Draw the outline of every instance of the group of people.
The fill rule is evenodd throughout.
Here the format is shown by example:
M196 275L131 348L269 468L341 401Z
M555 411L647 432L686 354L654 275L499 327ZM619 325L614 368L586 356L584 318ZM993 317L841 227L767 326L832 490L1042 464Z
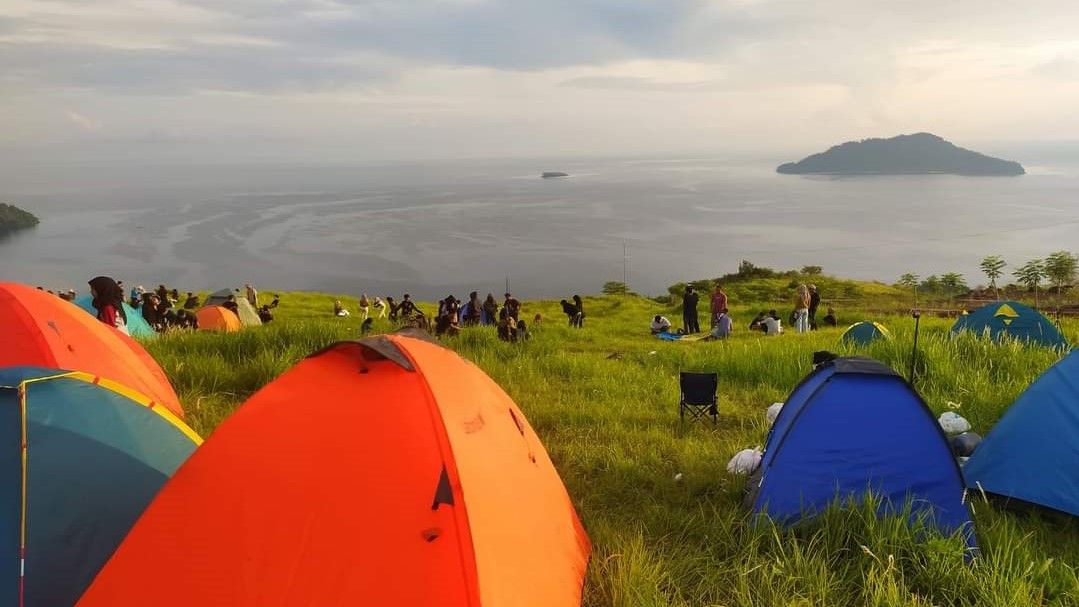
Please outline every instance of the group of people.
M804 333L818 328L816 316L821 300L818 286L811 284L801 284L795 290L794 306L789 321L798 333ZM727 295L723 290L720 284L716 284L710 296L710 308L711 329L707 339L722 339L728 337L733 331L733 321L729 312ZM683 326L677 333L689 335L701 332L698 307L700 302L700 297L694 286L690 285L685 288L682 302ZM749 324L750 331L761 331L768 335L780 335L783 331L782 323L776 309L760 313ZM672 325L669 319L660 315L655 315L650 325L652 335L672 332ZM833 308L828 308L828 314L820 321L827 326L838 326L838 321Z
M463 301L451 294L438 302L438 310L432 319L427 316L406 292L399 302L393 296L370 298L365 292L359 300L359 313L363 320L361 332L366 333L370 331L375 318L386 318L392 323L431 331L437 336L458 334L464 327L495 326L500 339L511 342L523 341L530 338L528 322L521 318L522 303L510 293L505 293L501 305L492 293L481 299L478 292L472 291L467 301ZM563 308L569 317L571 326L583 327L583 300L575 294L572 305L563 300ZM334 305L334 316L345 317L352 315L338 299ZM538 313L532 323L540 322L541 317Z
M92 299L91 304L99 321L116 328L126 334L130 334L128 313L135 310L153 331L162 332L172 329L198 329L198 322L196 312L201 304L200 297L188 291L182 299L179 290L160 284L153 292L140 285L127 292L122 281L106 276L98 276L88 282ZM280 303L279 295L275 295L271 303L258 306L258 291L248 283L245 287L245 298L257 311L263 323L272 322L273 311ZM71 289L54 293L64 300L73 301L78 297L77 291ZM233 294L221 306L239 314L238 304Z

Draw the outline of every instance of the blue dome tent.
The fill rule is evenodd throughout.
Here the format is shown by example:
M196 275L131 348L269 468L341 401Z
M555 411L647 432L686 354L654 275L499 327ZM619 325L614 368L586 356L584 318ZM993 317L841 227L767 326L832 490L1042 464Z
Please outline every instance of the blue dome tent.
M133 308L126 301L122 304L126 315L126 323L129 334L133 337L142 338L151 338L156 337L156 333L143 317L141 311ZM75 299L73 303L87 312L96 317L97 311L92 304L92 295L83 295Z
M772 426L760 466L747 487L746 506L781 523L793 523L820 512L838 499L863 499L869 491L881 499L880 515L896 512L910 502L913 516L925 516L928 523L946 533L963 532L970 547L977 545L973 525L964 497L963 479L943 432L924 402L910 385L887 366L868 358L844 357L822 365L795 388Z
M970 331L979 335L988 332L991 338L995 340L1010 338L1038 345L1066 349L1068 342L1057 327L1047 318L1037 311L1023 304L1012 301L991 303L957 319L952 328L952 334L958 334L963 331Z
M859 346L866 346L879 339L892 339L891 335L887 328L877 322L867 321L862 321L852 325L845 331L841 337L841 343Z
M90 374L32 367L0 368L0 437L9 448L0 451L0 522L0 604L45 607L74 604L160 489L202 440L164 406L155 406L152 400L117 383Z
M1050 368L1025 390L992 429L976 450L964 468L967 485L1003 497L1015 499L1079 516L1079 430L1079 352L1074 351Z

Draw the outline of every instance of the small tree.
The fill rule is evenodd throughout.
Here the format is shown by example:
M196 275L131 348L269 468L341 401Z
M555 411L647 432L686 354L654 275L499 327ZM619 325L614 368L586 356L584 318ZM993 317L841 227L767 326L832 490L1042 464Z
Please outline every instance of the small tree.
M1039 306L1039 286L1046 277L1044 262L1040 259L1032 259L1012 273L1021 284L1034 291L1035 307Z
M991 255L986 257L981 261L980 268L990 281L990 285L994 290L997 299L999 300L999 290L995 281L1003 274L1003 268L1007 265L1004 259L997 255Z
M628 293L628 287L625 282L613 281L609 281L603 284L602 292L607 295L624 295Z
M940 279L935 275L931 275L922 281L919 287L922 291L935 294L940 292L941 288Z
M1077 269L1079 269L1079 259L1073 254L1068 251L1061 250L1053 253L1046 257L1044 264L1044 273L1056 288L1059 296L1062 292L1064 287L1069 286L1075 281L1076 277Z
M946 295L952 298L969 289L962 274L953 272L944 274L940 278L940 285Z
M802 266L801 273L804 275L810 276L814 276L821 275L824 269L820 266L812 265Z
M914 273L906 273L901 275L896 284L900 287L909 289L912 291L914 299L914 306L917 307L917 293L920 277Z

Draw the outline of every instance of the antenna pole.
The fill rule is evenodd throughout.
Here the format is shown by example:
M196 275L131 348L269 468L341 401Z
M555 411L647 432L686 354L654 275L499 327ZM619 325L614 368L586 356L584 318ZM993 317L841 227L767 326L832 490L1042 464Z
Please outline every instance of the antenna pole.
M626 241L624 239L623 244L623 283L626 287L628 292L628 250Z
M909 381L913 386L918 347L918 343L920 323L920 311L914 310L912 314L915 321L915 325L912 356L910 366L909 377Z

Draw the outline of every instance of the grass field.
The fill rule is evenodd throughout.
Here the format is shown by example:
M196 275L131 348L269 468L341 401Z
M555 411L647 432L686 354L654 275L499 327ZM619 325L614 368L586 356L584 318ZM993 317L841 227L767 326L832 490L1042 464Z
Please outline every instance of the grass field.
M763 444L767 430L765 407L785 396L809 370L812 351L855 352L838 346L839 329L770 338L744 330L755 309L734 307L737 335L721 343L665 343L648 336L647 323L656 312L677 320L674 311L644 298L611 296L586 299L587 321L583 331L567 328L556 302L525 302L524 318L540 312L546 319L526 344L498 342L492 329L470 329L444 343L486 370L522 407L553 457L595 545L585 592L587 606L720 605L726 606L1079 605L1079 524L1074 520L997 512L979 497L973 499L983 557L966 565L961 541L911 530L899 520L876 520L870 505L830 512L813 523L790 530L754 523L740 502L745 479L726 474L726 462L737 450ZM331 317L333 295L284 294L275 323L230 335L174 333L150 343L149 349L165 368L187 409L190 424L205 436L248 396L305 355L333 341L357 337L359 320ZM983 436L1017 395L1061 355L1050 350L993 344L970 337L948 339L949 320L925 317L922 324L919 389L934 411L958 410ZM699 423L680 433L677 412L679 371L717 371L720 375L721 413L718 428ZM896 337L861 351L907 373L914 325L910 317L878 317ZM1079 343L1079 323L1063 324L1071 343ZM862 320L857 313L845 313L842 324ZM377 322L376 331L392 330L385 321Z

